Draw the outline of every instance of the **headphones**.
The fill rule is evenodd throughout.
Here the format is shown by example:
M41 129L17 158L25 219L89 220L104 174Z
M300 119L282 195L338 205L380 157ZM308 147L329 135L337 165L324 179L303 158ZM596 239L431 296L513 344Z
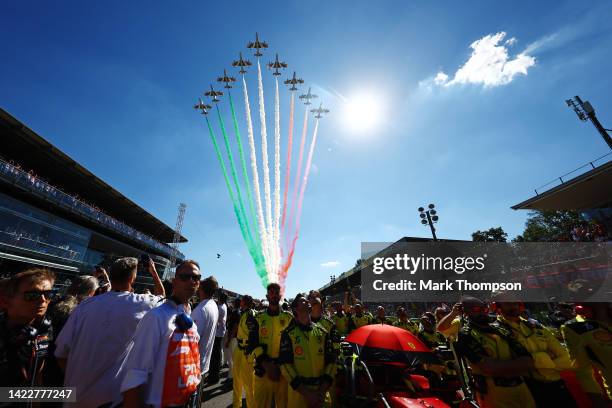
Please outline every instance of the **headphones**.
M36 327L29 325L24 325L17 328L13 333L14 339L21 339L29 341L35 340L39 335L44 335L48 333L51 329L52 324L51 320L45 317Z

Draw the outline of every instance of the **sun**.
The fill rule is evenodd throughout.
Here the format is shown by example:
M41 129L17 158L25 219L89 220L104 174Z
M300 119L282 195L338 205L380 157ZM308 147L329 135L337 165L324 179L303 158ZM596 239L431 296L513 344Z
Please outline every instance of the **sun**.
M364 92L360 92L345 99L343 109L343 120L346 126L353 131L360 132L373 130L380 122L382 118L382 109L380 103L380 98L376 95Z

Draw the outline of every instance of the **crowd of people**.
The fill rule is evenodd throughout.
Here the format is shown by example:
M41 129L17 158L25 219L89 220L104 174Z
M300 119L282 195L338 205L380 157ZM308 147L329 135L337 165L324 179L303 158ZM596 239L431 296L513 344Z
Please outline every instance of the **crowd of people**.
M476 407L609 407L612 381L612 337L609 303L580 304L559 303L544 319L536 320L524 304L507 294L497 293L489 302L464 296L455 306L429 305L417 314L402 305L366 305L347 292L342 301L331 302L315 290L283 300L279 284L268 284L265 299L258 300L246 294L230 300L213 275L203 279L199 263L188 259L179 264L172 282L162 282L151 259L144 265L154 282L153 293L135 293L133 289L139 261L135 258L119 258L107 272L100 267L91 275L75 277L63 298L52 301L55 275L47 269L30 269L0 281L0 377L4 386L64 386L76 388L78 407L199 407L205 399L204 386L220 384L224 360L230 371L222 386L232 387L233 407L297 407L352 406L339 378L349 360L358 357L354 348L346 355L346 337L367 325L391 326L415 339L439 359L439 366L430 362L418 369L430 371L434 377L462 379L458 398L471 399ZM406 394L415 391L406 381Z
M71 248L68 242L44 238L25 229L18 229L14 227L7 226L3 231L0 231L0 242L20 247L25 248L70 260L76 260L80 254L78 252Z
M129 236L157 249L169 256L176 250L166 244L162 243L147 235L106 214L99 208L92 204L86 203L80 197L66 193L37 176L33 170L27 171L22 168L20 164L13 161L5 161L0 158L0 175L9 178L11 182L16 183L27 189L32 190L59 205L62 207L68 207L73 211L75 211L122 234ZM183 254L175 254L176 257L181 257Z

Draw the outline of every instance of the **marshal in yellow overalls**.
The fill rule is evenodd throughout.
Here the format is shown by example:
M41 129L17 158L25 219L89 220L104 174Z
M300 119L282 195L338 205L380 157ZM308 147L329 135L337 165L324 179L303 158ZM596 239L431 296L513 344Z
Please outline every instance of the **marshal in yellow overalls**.
M512 377L495 377L485 376L478 368L476 364L487 358L501 361L514 359L520 356L511 348L510 332L505 336L491 326L491 330L485 328L465 327L459 330L456 347L457 351L471 363L472 375L474 379L477 399L480 408L535 408L535 402L526 384L520 376ZM530 355L518 343L512 343L515 349L520 348L523 355Z
M567 346L576 375L585 392L590 393L603 393L593 376L593 370L598 371L602 378L605 392L612 401L612 331L610 326L603 322L587 319L580 315L562 326L561 330Z
M269 361L279 366L278 359L280 347L281 333L293 322L293 315L282 310L275 314L271 314L267 309L246 320L249 332L248 347L250 359L253 363L254 370L253 385L253 398L255 407L266 408L271 407L274 401L276 408L285 408L287 404L287 384L281 374L277 382L271 379L265 374L262 364L265 361Z
M324 382L331 386L335 373L335 362L336 356L333 350L331 339L327 332L317 324L311 323L306 327L296 322L282 333L280 359L281 365L281 372L289 384L288 393L288 406L292 408L308 407L303 397L297 390L301 385L316 391ZM329 407L332 402L328 391L325 396L325 405Z
M242 393L244 392L246 396L246 402L248 408L254 407L253 394L253 366L245 354L247 347L248 335L247 318L254 318L255 312L252 308L242 313L239 322L237 333L237 348L234 352L233 357L233 407L238 408L242 406Z

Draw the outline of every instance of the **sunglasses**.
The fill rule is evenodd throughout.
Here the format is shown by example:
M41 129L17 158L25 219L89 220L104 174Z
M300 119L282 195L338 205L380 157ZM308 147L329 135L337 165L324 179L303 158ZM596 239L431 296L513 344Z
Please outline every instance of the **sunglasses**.
M186 282L190 280L194 282L199 282L201 278L201 275L199 274L181 274L174 276L177 278L181 281Z
M26 301L35 301L41 299L41 297L43 297L47 300L51 300L51 295L53 294L53 290L37 291L39 290L30 290L32 291L27 291L23 293L23 296Z

